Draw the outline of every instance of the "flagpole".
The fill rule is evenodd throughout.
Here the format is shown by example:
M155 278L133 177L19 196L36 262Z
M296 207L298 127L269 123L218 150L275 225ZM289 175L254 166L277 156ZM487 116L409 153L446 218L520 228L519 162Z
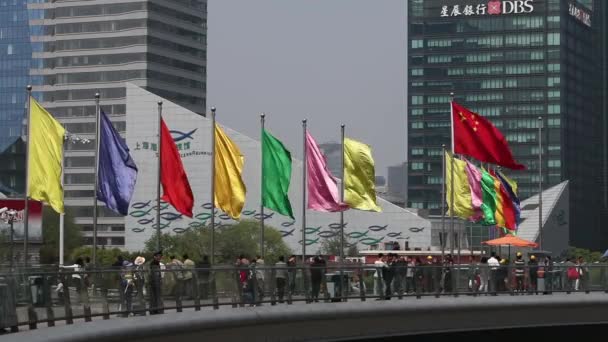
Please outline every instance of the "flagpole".
M162 111L163 101L159 100L157 103L158 107L158 147L157 170L157 179L156 200L157 204L156 213L156 230L157 244L156 242L157 251L161 251L161 222L160 218L161 208L161 188L162 166L162 160L161 156L162 146Z
M99 159L100 137L100 94L95 92L95 97L96 109L95 113L96 117L95 148L95 159L94 182L94 191L93 214L93 243L92 258L93 266L97 266L97 221L98 213L97 196L99 184L98 178L99 166Z
M264 198L264 155L263 148L265 121L265 114L261 112L260 116L261 128L261 137L260 135L261 147L261 181L260 216L260 254L263 260L264 258L264 240L265 242L264 235L265 226L264 228L265 221L264 206L263 200Z
M446 198L445 194L446 190L446 162L445 158L446 150L446 146L444 143L442 146L442 174L443 180L442 191L441 196L442 196L441 219L441 240L440 238L442 261L443 261L445 257L446 237L445 213L446 213L445 207L446 203Z
M542 128L543 124L542 117L538 116L538 135L539 157L539 218L538 222L539 234L539 250L543 250L543 234L542 230L543 226L542 209L542 190L543 192L542 185L543 183L542 180Z
M344 212L342 209L340 212L340 263L340 295L344 301L345 299L344 274L344 268L343 270L344 262ZM343 123L341 126L341 169L342 175L341 174L340 203L344 203L344 191L345 169L345 156L344 158L345 147L344 143L345 139L345 126Z
M211 228L211 247L210 264L214 266L215 242L215 179L215 175L216 141L215 135L216 125L216 108L211 106L211 121L212 125L211 136L211 149L212 153L211 170L211 182L210 186L211 198L210 196L211 210L210 222Z
M59 217L59 265L62 266L64 265L64 240L65 232L64 234L65 224L65 214L60 212ZM64 186L64 177L65 151L64 154L62 161L61 179L62 190ZM65 141L64 143L64 151L65 149Z
M450 94L450 115L452 131L451 138L451 152L452 154L450 164L451 162L451 177L450 184L451 188L450 209L450 230L451 236L450 253L453 257L454 251L455 238L454 215L454 204L455 200L454 181L455 174L454 173L455 169L454 160L454 153L455 149L454 140L454 129L453 110L454 94L452 91Z
M342 171L341 180L340 199L341 203L344 203L344 185L345 173L344 169L345 165L344 152L345 127L343 123L341 126L341 173ZM340 262L343 263L344 253L344 211L340 211Z
M306 138L307 128L307 119L302 120L303 136L303 149L302 182L302 211L301 215L302 219L301 225L302 237L302 263L305 264L306 256L306 211L307 207L306 203L307 183L307 142Z
M27 269L28 265L29 243L29 197L28 199L30 182L29 181L29 161L30 153L31 131L31 100L32 86L28 84L27 88L27 106L26 104L27 128L26 155L25 162L25 190L24 217L24 269Z

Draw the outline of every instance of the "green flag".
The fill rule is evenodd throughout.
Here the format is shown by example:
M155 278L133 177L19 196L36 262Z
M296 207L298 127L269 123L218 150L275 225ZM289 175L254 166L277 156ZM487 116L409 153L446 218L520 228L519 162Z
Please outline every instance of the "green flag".
M263 206L276 212L294 219L292 208L289 200L288 193L290 183L292 164L291 155L281 142L265 130L263 132L262 152L263 176L262 196Z
M482 194L483 203L482 203L481 207L484 217L481 221L481 225L495 225L496 223L495 215L496 207L496 196L497 196L494 185L494 178L484 169L482 169L482 178L481 182Z

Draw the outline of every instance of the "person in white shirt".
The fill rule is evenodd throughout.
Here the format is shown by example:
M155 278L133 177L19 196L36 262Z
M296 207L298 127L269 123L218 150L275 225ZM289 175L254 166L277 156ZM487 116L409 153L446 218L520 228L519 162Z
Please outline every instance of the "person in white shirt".
M498 271L500 267L499 257L494 253L492 253L491 257L492 258L488 259L488 266L490 269L490 292L491 292L495 293L498 289Z
M374 274L374 284L375 282L374 291L374 296L384 296L384 284L382 276L382 268L388 267L385 261L387 261L383 253L378 254L378 259L374 263L376 270Z

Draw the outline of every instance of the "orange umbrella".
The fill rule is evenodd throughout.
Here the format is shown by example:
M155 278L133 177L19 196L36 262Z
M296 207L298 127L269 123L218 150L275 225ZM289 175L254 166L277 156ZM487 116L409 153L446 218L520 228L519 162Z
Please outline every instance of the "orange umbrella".
M486 241L481 243L488 245L495 246L507 245L509 246L526 247L536 247L539 245L536 243L531 241L525 240L513 235L507 235L507 236L496 239Z

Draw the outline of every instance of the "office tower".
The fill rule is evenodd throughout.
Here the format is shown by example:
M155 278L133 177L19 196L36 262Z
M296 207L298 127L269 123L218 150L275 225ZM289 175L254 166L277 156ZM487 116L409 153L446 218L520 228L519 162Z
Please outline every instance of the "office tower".
M0 61L0 68L7 68L16 74L15 80L8 80L3 71L0 81L0 109L11 105L11 111L0 114L0 120L10 120L11 126L0 128L0 136L19 136L23 119L25 99L25 85L33 85L33 95L72 133L91 140L89 144L66 143L65 164L65 202L85 232L85 244L92 244L93 179L94 175L95 92L100 94L101 108L111 119L118 131L125 135L126 103L126 81L135 84L197 113L204 114L206 93L207 0L124 0L52 1L0 0L0 19L14 20L14 24L0 20L0 54L6 53L9 57ZM98 245L121 247L124 243L124 220L101 206L98 223L99 233ZM19 35L13 41L7 45L4 38L5 34ZM150 120L157 120L156 108L150 108ZM11 182L19 185L22 179Z
M443 143L450 149L450 93L454 92L456 101L491 120L505 135L517 160L528 167L525 171L504 171L519 183L519 194L522 199L530 197L539 191L538 125L542 122L542 177L544 190L565 180L570 180L571 244L580 247L601 249L608 243L608 232L604 229L606 202L606 86L605 82L606 12L604 1L531 0L523 1L411 0L408 9L408 94L409 98L408 113L408 204L413 207L430 209L431 214L440 215L442 174L441 149Z

